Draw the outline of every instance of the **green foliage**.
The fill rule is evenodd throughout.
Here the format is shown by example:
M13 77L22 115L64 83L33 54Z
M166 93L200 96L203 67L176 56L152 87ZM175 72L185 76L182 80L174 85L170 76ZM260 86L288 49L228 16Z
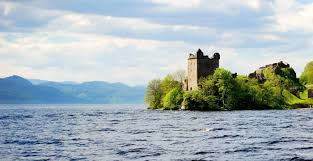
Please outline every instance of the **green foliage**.
M218 69L217 69L213 75L212 79L215 83L216 86L218 90L218 95L222 104L222 108L230 110L234 104L235 99L233 94L234 84L235 82L231 72L227 70L220 68Z
M307 99L308 99L308 89L304 90L302 93L301 91L299 97L300 95L300 99L304 99L302 100Z
M148 103L150 109L155 109L162 108L162 98L163 92L161 86L161 80L157 79L153 79L155 80L150 81L147 87L146 93L145 96L145 102Z
M293 68L281 68L280 71L280 76L284 77L286 79L297 82L298 80L296 73Z
M301 82L302 83L306 85L312 85L313 83L313 61L312 61L308 63L305 68L303 73L302 74L300 78Z
M228 71L224 69L217 69L213 75L207 78L200 81L200 87L198 91L187 92L184 96L184 107L191 110L230 110L234 103L235 98L234 97L233 93L234 83L234 79L232 76L231 72Z
M167 75L163 80L157 79L155 79L149 82L146 92L145 97L145 102L149 104L149 109L177 109L181 104L183 95L182 86L182 82L180 82L185 76L184 72L182 71L178 71L174 73Z
M292 106L290 107L298 107L296 106L304 107L308 107L309 105L313 105L313 101L312 99L308 99L307 96L307 90L304 92L301 99L297 97L288 91L286 90L284 90L283 93L285 99L288 104ZM305 97L307 98L304 98Z
M169 92L167 93L163 99L163 104L164 108L170 110L179 109L181 106L181 104L183 100L183 92L181 88L175 88L173 89Z
M293 107L304 107L307 105L312 105L313 101L307 98L307 91L296 76L295 71L291 68L285 68L279 67L273 68L269 67L262 70L262 80L248 78L245 76L240 76L234 77L230 71L220 68L215 70L214 74L199 81L199 89L195 91L183 91L181 78L182 78L184 74L168 75L161 81L153 82L150 84L157 84L157 87L150 91L157 91L155 96L151 99L149 108L160 109L179 109L181 106L188 110L214 111L231 110L252 110L275 109L283 109ZM154 92L149 92L149 89L146 95L150 95ZM148 88L153 86L149 84Z
M301 83L299 79L297 78L296 73L293 68L282 68L281 70L281 74L279 76L281 77L283 84L283 88L286 89L292 93L298 96L300 95L300 92L303 92L305 88Z
M256 80L249 81L249 80L247 77L243 76L239 76L235 79L234 86L234 87L232 91L233 98L235 98L234 101L232 108L232 110L246 110L257 109L259 106L257 100L259 99L255 98L258 91L251 87L257 86L257 84Z
M174 79L172 75L168 75L162 80L161 85L162 90L164 93L164 97L165 95L165 94L169 93L172 89L177 88L181 88L182 86L182 84L178 81Z
M218 103L218 96L217 98L218 93L218 89L215 85L215 83L212 79L212 77L210 77L206 79L202 79L199 83L200 85L200 89L196 91L189 91L184 93L184 98L183 105L186 109L191 110L211 111L221 110L220 106Z
M218 100L216 96L212 95L208 95L204 93L200 90L196 91L191 91L185 92L184 97L183 105L186 109L191 110L210 111L214 111L221 110L220 106L218 104Z
M200 89L197 91L187 92L184 96L184 105L187 109L196 110L251 110L274 109L281 109L285 107L284 99L282 95L282 82L280 78L275 75L273 70L269 70L265 71L266 77L270 77L272 79L267 80L264 84L260 83L255 79L249 79L244 76L239 76L235 79L232 75L231 72L224 69L217 69L213 75L205 79L200 82Z
M281 94L284 89L299 97L301 92L303 92L305 88L300 82L301 81L297 78L296 73L293 68L289 68L278 68L274 69L270 68L264 69L263 73L265 77L266 81L265 83L264 81L264 86L269 90L273 90L274 93L280 93L281 96ZM273 87L277 88L275 89L271 88Z

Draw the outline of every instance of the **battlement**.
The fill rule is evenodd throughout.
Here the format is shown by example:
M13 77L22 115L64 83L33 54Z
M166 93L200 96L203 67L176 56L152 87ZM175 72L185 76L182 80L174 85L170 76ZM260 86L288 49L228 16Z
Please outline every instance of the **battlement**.
M201 49L197 49L199 50L194 54L189 54L188 63L188 78L185 82L184 89L187 90L197 90L198 88L198 86L199 80L213 74L215 70L215 69L219 68L220 53L214 53L213 57L209 57L208 55L204 55L204 54Z
M204 55L204 54L201 49L198 49L197 53L195 54L190 53L189 56L188 60L189 59L204 59L215 60L219 60L220 58L220 54L218 53L214 53L213 57L210 58L208 55Z

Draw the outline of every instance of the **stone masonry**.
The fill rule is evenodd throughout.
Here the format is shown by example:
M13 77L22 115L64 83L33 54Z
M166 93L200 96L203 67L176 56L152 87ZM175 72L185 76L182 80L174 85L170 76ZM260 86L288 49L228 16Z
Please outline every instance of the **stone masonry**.
M276 63L267 65L262 67L261 67L253 73L249 74L249 78L255 78L262 82L266 81L265 80L265 78L263 72L264 69L269 68L273 69L276 73L278 69L281 68L289 68L290 66L289 64L285 64L285 63L281 61L281 62Z
M190 54L188 60L188 68L187 72L188 76L187 80L185 80L184 85L184 89L188 91L197 90L198 88L198 86L199 80L213 74L215 70L215 69L219 68L220 53L215 53L212 58L210 58L201 51L201 49L199 49L196 54Z

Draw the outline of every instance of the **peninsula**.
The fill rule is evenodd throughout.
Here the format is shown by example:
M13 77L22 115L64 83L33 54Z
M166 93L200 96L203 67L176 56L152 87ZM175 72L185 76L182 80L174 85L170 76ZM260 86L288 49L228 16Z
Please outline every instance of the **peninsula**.
M192 110L211 111L234 110L253 110L276 109L307 108L313 106L313 90L312 86L313 82L313 62L309 63L306 67L304 72L300 78L298 78L295 71L289 64L282 62L274 63L261 67L247 76L242 75L238 75L220 67L219 62L221 57L219 53L214 53L212 57L205 55L200 48L195 54L189 54L187 76L184 71L178 71L168 75L163 79L155 79L150 81L146 89L145 102L149 105L148 109L177 110Z

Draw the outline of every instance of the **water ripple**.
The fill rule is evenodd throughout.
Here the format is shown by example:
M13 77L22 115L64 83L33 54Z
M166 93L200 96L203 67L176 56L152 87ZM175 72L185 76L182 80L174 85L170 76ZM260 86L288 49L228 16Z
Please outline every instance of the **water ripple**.
M11 109L14 105L7 107L0 107L0 160L136 160L239 160L249 160L258 161L269 160L304 161L313 159L313 126L312 110L263 111L202 112L182 111L155 111L145 110L146 106L140 105L43 105L19 105Z

